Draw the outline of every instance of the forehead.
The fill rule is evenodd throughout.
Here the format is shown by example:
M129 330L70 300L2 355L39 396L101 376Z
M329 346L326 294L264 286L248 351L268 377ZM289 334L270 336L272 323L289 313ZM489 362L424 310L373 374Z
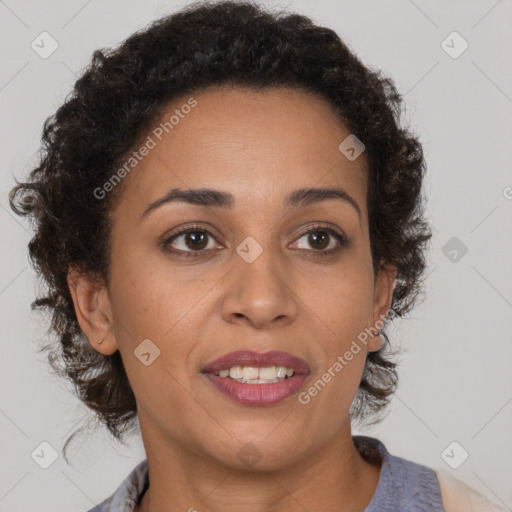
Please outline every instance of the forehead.
M278 195L283 196L300 187L325 186L341 186L357 201L363 211L366 205L367 172L364 154L352 162L339 149L339 144L350 135L350 131L337 118L328 102L315 95L286 88L257 91L247 89L213 87L200 92L174 99L162 112L159 120L142 136L140 145L152 146L137 163L123 185L126 203L141 212L147 204L157 199L168 190L178 187L182 189L205 187L229 190L235 195L261 207L274 202Z

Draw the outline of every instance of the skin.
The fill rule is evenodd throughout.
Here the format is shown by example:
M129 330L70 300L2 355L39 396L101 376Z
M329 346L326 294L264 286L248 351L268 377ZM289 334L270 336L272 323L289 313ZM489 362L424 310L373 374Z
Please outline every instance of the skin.
M397 269L385 266L374 279L369 238L367 204L368 172L364 154L351 163L337 147L351 133L337 121L328 103L314 95L282 88L261 92L239 89L211 88L194 96L198 104L161 140L123 181L122 195L112 214L111 278L108 288L71 268L68 280L79 323L94 349L106 355L119 350L136 398L141 431L149 466L150 485L137 512L226 511L246 512L339 510L362 511L368 505L378 484L381 466L366 463L352 443L349 409L359 385L367 351L378 350L383 340L377 335L305 406L294 395L275 405L262 407L243 405L221 394L200 372L205 364L231 351L247 349L256 351L283 350L306 360L312 369L301 392L318 380L365 328L371 328L389 309ZM172 188L190 189L208 186L232 193L236 205L231 209L178 202L165 204L140 219L145 208ZM349 203L334 198L286 210L283 199L296 188L334 186L344 189L361 208L361 218ZM207 255L187 259L171 249L194 252L194 241L185 235L164 247L160 243L177 228L191 222L213 231L202 246ZM339 252L323 257L317 254L339 245L333 236L323 243L299 232L318 223L328 223L349 240ZM236 247L249 235L264 249L256 260L249 264L237 254ZM160 356L147 367L132 353L148 337L160 350ZM261 458L250 468L236 454L251 442ZM189 97L173 101L161 117L166 121Z

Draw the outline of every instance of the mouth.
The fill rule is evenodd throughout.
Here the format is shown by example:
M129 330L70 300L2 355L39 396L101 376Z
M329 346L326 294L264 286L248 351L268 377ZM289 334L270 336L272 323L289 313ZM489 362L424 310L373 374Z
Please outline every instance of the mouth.
M240 403L256 406L271 405L282 401L294 394L300 389L310 371L308 363L302 359L285 352L277 351L271 351L264 354L251 351L239 351L230 353L211 362L202 369L202 374L223 394Z

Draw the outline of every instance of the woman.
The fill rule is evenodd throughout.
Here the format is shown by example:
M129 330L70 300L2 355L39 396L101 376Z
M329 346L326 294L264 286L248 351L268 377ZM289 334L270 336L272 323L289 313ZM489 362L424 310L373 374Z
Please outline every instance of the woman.
M112 51L98 51L67 101L45 125L43 157L27 183L19 183L10 194L13 210L35 219L37 231L29 246L30 254L50 291L34 305L50 309L64 364L56 369L75 384L79 397L118 439L138 422L147 457L95 511L285 511L308 510L390 511L497 510L460 482L450 483L431 469L392 455L376 438L350 435L352 422L378 421L397 385L396 365L387 349L386 325L412 308L419 292L430 231L423 214L422 183L425 167L420 141L398 123L402 101L391 80L365 67L334 32L296 14L273 14L252 3L225 2L194 5L156 22Z

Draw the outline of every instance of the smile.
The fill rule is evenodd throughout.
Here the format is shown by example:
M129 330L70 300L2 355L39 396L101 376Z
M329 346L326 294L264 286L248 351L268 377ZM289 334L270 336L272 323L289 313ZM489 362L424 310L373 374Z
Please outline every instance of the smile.
M238 402L246 405L259 406L272 405L280 402L299 391L309 373L309 366L304 360L285 352L273 351L262 354L250 351L241 351L228 354L208 364L202 371L204 375L221 393Z

